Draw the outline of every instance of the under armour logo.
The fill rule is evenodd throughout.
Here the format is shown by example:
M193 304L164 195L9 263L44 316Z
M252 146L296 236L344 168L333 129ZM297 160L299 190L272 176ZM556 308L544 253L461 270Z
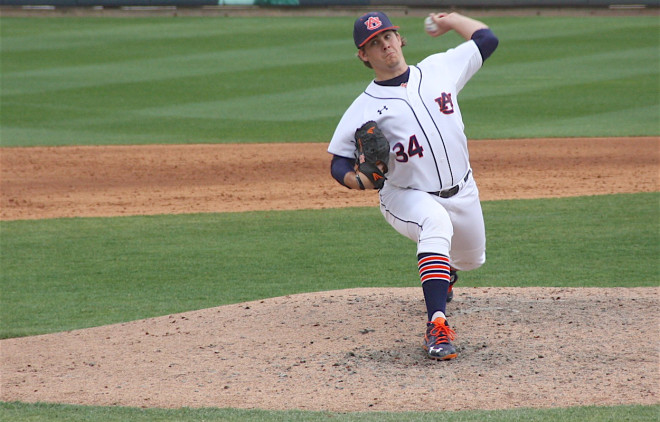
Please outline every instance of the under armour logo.
M369 17L369 18L365 23L366 26L368 30L372 31L382 26L382 23L379 17Z
M385 106L382 109L378 110L377 110L380 115L384 114L383 113L383 111L388 110L387 106Z

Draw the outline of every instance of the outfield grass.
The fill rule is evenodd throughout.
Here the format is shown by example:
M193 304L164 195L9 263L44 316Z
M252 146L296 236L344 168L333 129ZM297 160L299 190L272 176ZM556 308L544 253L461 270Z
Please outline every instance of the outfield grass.
M342 113L369 81L373 74L357 61L351 36L353 17L299 18L293 17L225 18L56 18L1 18L1 141L3 146L162 143L328 142ZM500 47L459 97L470 139L520 137L657 135L660 131L659 114L660 50L656 47L660 32L658 18L650 17L491 17L484 19L500 37ZM404 49L410 65L432 52L447 49L461 41L454 32L435 40L423 34L421 18L403 17L396 19L409 43Z

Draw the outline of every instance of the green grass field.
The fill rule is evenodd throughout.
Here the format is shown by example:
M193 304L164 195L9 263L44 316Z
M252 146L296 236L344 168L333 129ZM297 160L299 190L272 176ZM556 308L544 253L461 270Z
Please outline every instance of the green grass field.
M371 78L371 71L358 63L351 38L353 18L261 18L127 18L99 19L62 18L52 19L2 18L1 105L2 146L93 144L279 142L327 142L340 116ZM460 99L469 138L654 135L658 133L658 71L660 60L658 19L651 17L569 17L491 18L487 22L500 37L500 47L462 93ZM435 40L421 31L421 18L405 17L396 20L409 43L404 50L411 65L433 52L446 49L460 42L453 33Z
M543 422L568 421L591 422L657 422L660 406L579 407L551 409L521 409L497 411L466 411L435 413L423 412L389 413L380 412L342 413L290 411L283 412L258 410L216 409L211 408L197 409L148 409L41 404L29 405L17 403L0 403L0 421L61 421L74 422L93 421L116 422L157 422L166 421L189 422L319 422L425 422L438 420L449 422Z
M172 143L327 142L343 112L372 76L357 60L350 35L353 18L288 18L0 18L0 142L3 147ZM0 338L50 333L294 293L354 287L417 286L414 264L414 245L384 224L376 208L108 218L83 218L0 222L1 304ZM523 17L484 19L500 37L500 48L462 93L461 106L470 138L660 135L660 23L656 17ZM484 208L488 234L489 259L484 267L461 277L463 285L605 287L657 286L660 279L659 193L649 193L560 199L486 202ZM660 412L659 406L631 406L405 414L242 411L230 409L135 409L12 403L1 403L0 421L84 420L345 421L427 420L441 417L443 421L556 421L656 421ZM458 43L453 35L434 40L422 34L420 17L395 19L409 42L405 50L409 64ZM364 282L353 262L359 246L351 244L359 225L371 243L384 238L382 254L367 263L382 268L382 277ZM247 279L244 268L257 257L262 264Z
M2 276L3 298L1 338L32 335L95 326L296 293L360 287L417 287L415 244L384 224L377 208L106 218L79 218L2 222ZM560 199L486 202L484 206L488 240L488 263L481 268L461 275L461 286L639 287L657 285L660 275L656 257L660 256L660 233L649 229L648 221L658 220L658 193ZM357 259L364 244L380 244L379 254ZM361 268L379 268L378 277L365 279ZM355 226L362 228L361 242L353 242ZM561 278L557 274L557 266L562 268Z

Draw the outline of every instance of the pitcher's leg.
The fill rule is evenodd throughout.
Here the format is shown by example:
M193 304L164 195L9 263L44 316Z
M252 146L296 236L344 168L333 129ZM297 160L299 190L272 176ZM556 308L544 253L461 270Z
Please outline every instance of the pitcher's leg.
M453 230L449 214L445 208L430 194L413 190L386 188L381 191L381 210L386 220L401 234L417 242L417 254L419 274L426 306L428 322L423 345L430 358L443 360L455 358L457 354L452 344L453 332L446 321L445 312L450 279L449 252Z
M409 189L386 188L381 193L381 212L390 225L401 234L416 242L418 254L427 252L444 254L448 256L453 234L453 229L451 220L447 210L428 193Z
M476 269L485 263L486 255L486 238L484 220L477 187L472 178L461 191L445 205L452 221L453 235L451 240L450 261L453 269L466 271Z

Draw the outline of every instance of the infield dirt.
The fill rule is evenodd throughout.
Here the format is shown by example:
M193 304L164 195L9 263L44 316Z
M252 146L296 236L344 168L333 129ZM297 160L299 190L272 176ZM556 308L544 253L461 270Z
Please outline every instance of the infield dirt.
M76 331L0 341L2 368L0 400L151 407L220 407L354 411L453 410L659 403L658 288L576 289L560 288L468 288L459 286L447 312L457 333L458 359L446 363L427 360L420 346L424 323L424 306L420 288L355 289L294 295ZM376 193L345 190L329 177L329 158L323 144L227 145L18 148L1 148L0 220L88 216L102 216L377 206ZM470 145L474 172L483 200L538 198L658 191L659 138L654 138L473 141Z
M354 206L378 206L377 192L354 191L343 188L329 176L330 157L325 144L313 143L291 144L246 144L117 146L107 147L2 148L0 158L0 216L2 220L159 214L336 208ZM479 186L482 200L523 199L657 191L660 148L659 137L603 139L565 138L524 140L470 141L470 147L474 176Z

